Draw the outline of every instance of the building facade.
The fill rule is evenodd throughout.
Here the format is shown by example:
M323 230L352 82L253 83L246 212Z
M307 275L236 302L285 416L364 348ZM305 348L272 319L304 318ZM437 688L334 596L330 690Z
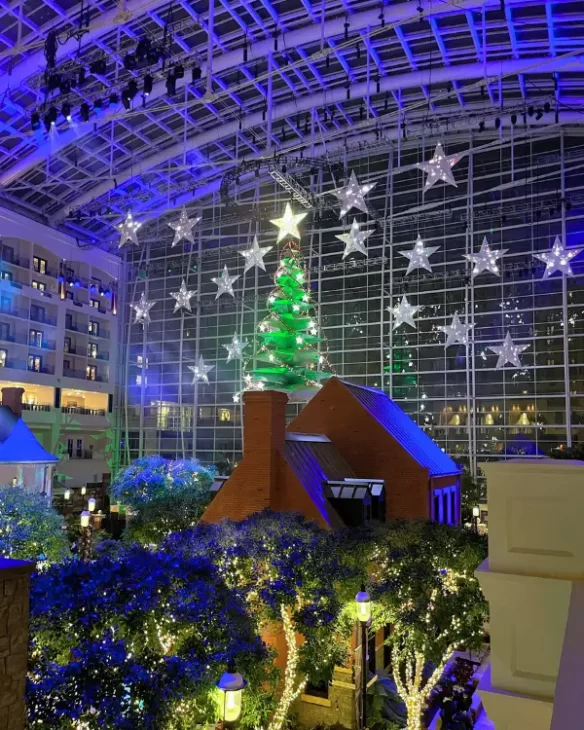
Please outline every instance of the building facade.
M565 130L554 135L516 127L453 135L427 128L427 139L380 142L368 149L346 148L342 155L306 164L299 160L294 179L310 193L312 209L300 228L312 299L318 304L319 321L336 374L355 383L382 388L455 459L477 472L477 462L519 454L529 457L581 441L584 436L584 255L573 259L573 278L557 274L544 279L545 265L534 255L549 251L557 236L565 245L577 247L583 240L584 195L578 170L584 153L581 135ZM172 457L193 454L226 470L241 457L242 406L233 399L242 386L240 361L227 362L225 346L235 333L248 343L246 355L253 354L255 329L263 317L278 259L277 230L268 221L280 216L291 196L275 181L250 178L231 184L229 204L217 197L201 209L202 221L193 229L196 243L171 245L173 232L167 227L129 253L124 289L126 401L122 408L127 458L159 452ZM346 231L354 215L341 222L331 192L352 169L362 182L377 183L367 198L370 214L355 214L362 225L373 231L367 241L368 257L357 254L343 260L343 244L334 237ZM414 166L431 156L439 140L448 155L458 155L453 171L457 188L440 183L424 193L425 174ZM477 254L485 237L493 250L504 251L497 274L486 270L475 276L466 255ZM497 356L489 347L500 346L508 332L523 349L520 367L497 368ZM267 273L257 268L244 273L242 252L257 233L261 246L273 246L265 258ZM419 268L408 274L404 251L411 251L418 236L435 251L429 258L431 271ZM446 334L439 328L450 325L455 314L472 327L470 344L445 347ZM143 293L154 304L149 325L133 324L129 305ZM419 309L413 326L396 325L391 311L404 296ZM230 275L238 275L233 298L225 294L216 300L217 286L211 281L227 264ZM182 279L193 292L192 311L172 311ZM200 356L212 366L208 383L192 383L191 367ZM299 409L289 405L291 418Z
M6 210L0 208L0 387L20 387L24 389L22 417L46 449L61 458L56 470L57 481L70 487L81 486L89 482L100 482L110 470L110 462L115 459L117 439L114 435L113 408L118 346L117 284L120 274L120 259L94 247L82 249L74 239Z

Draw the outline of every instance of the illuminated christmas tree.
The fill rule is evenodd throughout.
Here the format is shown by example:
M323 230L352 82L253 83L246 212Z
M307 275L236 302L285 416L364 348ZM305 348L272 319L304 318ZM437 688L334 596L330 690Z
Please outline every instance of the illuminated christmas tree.
M280 263L274 278L276 285L268 297L268 314L258 326L258 346L253 358L257 365L248 371L257 382L251 386L297 393L319 388L321 381L331 376L330 367L321 346L322 340L316 318L316 314L306 284L306 274L299 246L293 242L288 242L283 248Z

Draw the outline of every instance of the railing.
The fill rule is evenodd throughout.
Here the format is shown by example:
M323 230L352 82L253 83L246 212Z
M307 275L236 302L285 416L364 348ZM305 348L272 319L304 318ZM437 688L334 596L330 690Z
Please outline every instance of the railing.
M68 414L73 414L95 416L106 416L106 409L95 409L82 407L72 406L62 406L61 409L63 413Z
M23 257L14 256L10 259L0 257L0 264L10 264L22 267L28 269L30 266L30 260Z
M50 412L52 408L51 404L33 403L22 403L22 409L25 410L37 412Z
M94 356L92 355L88 355L88 357L91 357L95 359L105 361L109 361L109 353L98 353Z
M93 337L105 339L109 340L110 338L110 332L108 331L101 331L100 329L99 333L93 333L88 331L89 337Z
M52 326L56 326L56 318L54 318L44 315L42 318L36 315L35 316L31 311L30 316L30 320L38 323L45 324Z
M33 367L29 367L27 361L19 360L8 360L8 358L5 362L4 367L11 369L15 369L32 372L35 372L43 374L54 374L54 367L47 365L42 366L38 369Z
M94 458L94 454L92 450L86 449L77 449L67 454L67 460L89 460ZM100 456L96 458L101 458Z
M64 328L70 331L77 332L85 334L87 334L88 330L87 326L85 325L71 323L69 324L66 323Z
M28 310L20 308L12 307L0 307L0 315L3 314L15 317L22 319L28 320L29 314Z

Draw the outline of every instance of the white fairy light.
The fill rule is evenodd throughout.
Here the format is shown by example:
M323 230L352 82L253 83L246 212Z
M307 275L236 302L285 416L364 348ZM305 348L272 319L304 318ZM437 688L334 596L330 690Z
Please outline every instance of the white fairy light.
M364 197L375 187L376 183L368 183L360 185L354 171L350 174L349 182L343 187L333 190L332 193L338 200L340 204L340 208L339 217L341 218L354 208L366 213L368 209Z
M547 264L543 276L545 280L558 270L564 276L573 276L573 273L570 262L584 250L582 247L568 249L564 247L559 237L557 235L551 250L547 252L539 254L532 254L538 259Z
M144 291L138 302L130 305L135 312L135 316L134 323L141 323L145 326L151 322L150 309L157 303L154 301L147 301Z
M222 345L228 351L227 364L232 360L237 359L241 360L243 356L243 352L248 345L248 342L240 340L238 336L235 333L232 338L231 343Z
M424 189L424 193L431 188L439 181L443 181L457 188L457 184L452 173L452 168L461 158L457 155L446 156L440 143L438 143L433 156L428 162L416 163L416 167L427 173Z
M399 254L410 260L407 268L406 275L419 268L420 268L432 273L432 268L428 257L432 255L441 247L437 246L424 246L424 243L419 234L417 240L411 251L399 251Z
M474 265L472 273L473 278L482 272L487 271L498 276L500 275L499 267L497 263L498 259L502 257L507 253L508 249L492 250L486 237L484 237L478 254L465 254L464 257Z
M183 308L192 313L192 309L190 299L197 293L196 290L188 290L185 280L183 278L179 291L170 293L170 297L175 298L175 304L173 313L176 313L179 309Z
M368 256L368 252L365 246L365 242L369 236L373 234L373 230L360 231L360 227L356 218L354 218L350 229L348 233L338 235L334 236L345 244L345 248L342 256L343 260L352 253L360 253L367 257Z
M239 275L231 276L230 277L227 265L226 264L220 276L211 278L212 282L216 284L218 288L216 295L217 300L222 294L226 293L233 297L234 297L233 285L240 277Z
M423 307L420 306L410 305L406 296L404 295L399 303L392 307L386 308L393 314L394 320L392 329L394 330L403 324L407 324L417 330L417 327L413 318Z
M466 346L469 341L469 332L475 325L464 323L460 320L458 313L455 313L450 325L439 326L438 329L444 332L447 336L445 348L447 348L454 344L461 344Z
M516 368L521 368L522 364L519 355L524 351L529 348L529 344L521 345L516 345L513 341L509 332L508 331L505 338L500 346L488 346L488 349L498 355L498 360L496 366L497 370L502 369L507 363L511 363Z
M208 373L213 370L215 366L206 364L203 357L201 355L196 365L192 366L188 366L188 368L193 374L193 379L192 383L194 384L200 381L206 384L210 383L209 382Z
M138 245L137 232L142 224L133 219L131 211L128 211L125 220L120 225L116 226L120 233L120 238L118 246L120 249L128 240L132 241L135 245Z
M169 222L168 224L175 232L171 247L173 247L183 239L188 241L194 246L194 239L192 231L194 227L201 219L199 216L192 219L189 218L186 209L184 206L177 222Z
M258 267L264 271L266 271L265 264L263 258L268 252L272 250L273 246L260 247L258 241L257 236L254 236L252 247L247 250L238 252L245 260L244 273L255 267Z

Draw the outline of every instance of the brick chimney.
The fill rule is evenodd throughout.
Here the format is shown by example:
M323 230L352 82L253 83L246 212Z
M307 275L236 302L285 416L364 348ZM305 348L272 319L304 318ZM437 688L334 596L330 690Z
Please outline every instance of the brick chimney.
M279 485L280 476L278 452L285 447L286 409L288 398L286 393L266 390L245 392L243 396L244 408L244 447L243 458L240 464L215 497L202 516L203 521L213 523L224 519L241 520L255 513L274 506L277 501L275 495Z
M16 417L21 417L22 411L22 398L24 391L24 389L20 387L4 387L2 390L2 405L9 407Z

